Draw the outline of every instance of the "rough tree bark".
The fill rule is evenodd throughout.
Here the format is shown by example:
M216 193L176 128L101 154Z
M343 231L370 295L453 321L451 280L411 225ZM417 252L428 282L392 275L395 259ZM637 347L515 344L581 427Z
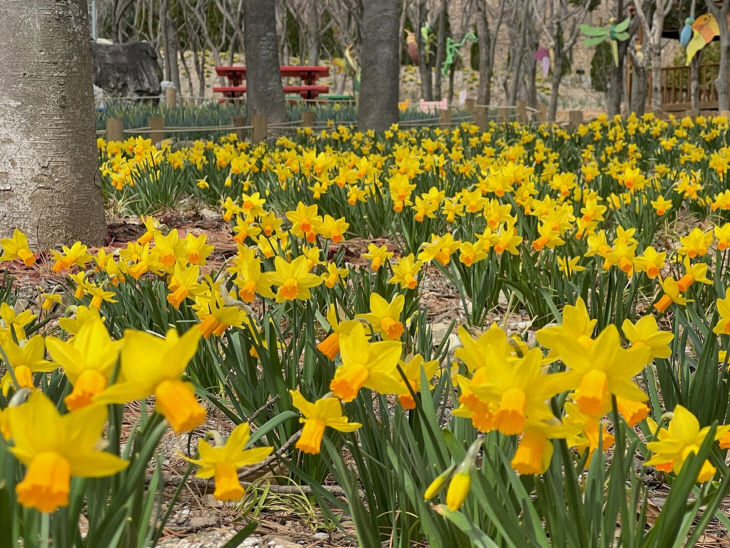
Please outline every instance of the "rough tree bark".
M75 239L96 245L103 241L106 229L98 169L94 125L90 37L86 0L3 0L3 15L0 19L0 169L0 236L7 236L15 228L25 231L32 246L43 248L72 243Z
M265 115L269 123L286 121L286 111L280 69L276 24L275 2L256 0L244 0L243 5L244 33L247 73L247 115L250 121L252 115Z
M644 39L643 52L651 64L652 81L651 100L651 107L653 111L660 111L662 107L661 55L662 51L662 35L665 17L669 14L673 4L673 0L655 0L644 9L643 0L633 0L635 12L644 32ZM651 18L651 26L649 21Z
M488 13L488 6L486 1L480 1L477 5L477 31L479 43L479 82L476 101L478 104L487 105L491 102L491 91L495 60L497 39L504 15L506 3L506 0L501 0L499 3L498 13L494 21L494 25L490 28Z
M718 96L718 107L720 111L730 110L730 106L728 88L728 63L730 60L730 31L727 24L727 15L730 8L730 0L723 0L719 8L714 0L706 0L706 5L717 21L720 33L720 65L717 79L714 81Z
M421 95L424 100L429 101L433 101L433 92L431 71L430 64L426 58L426 50L429 48L423 42L420 30L427 20L427 4L425 0L419 0L416 4L416 15L415 19L417 23L415 31L418 44L419 72L421 79Z
M400 7L400 0L371 0L366 2L363 17L363 24L361 56L361 87L358 114L358 122L361 129L384 130L398 121L399 67L399 56L400 42L398 34Z

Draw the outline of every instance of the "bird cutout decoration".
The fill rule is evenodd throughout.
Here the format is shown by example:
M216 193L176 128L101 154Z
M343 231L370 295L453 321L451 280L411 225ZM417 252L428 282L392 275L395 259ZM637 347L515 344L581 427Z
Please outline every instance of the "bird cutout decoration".
M707 45L719 35L719 25L713 14L707 13L698 17L691 25L692 33L692 37L687 44L686 49L687 58L686 63L688 66L695 54ZM730 25L730 12L727 17L727 24ZM681 31L684 33L684 29Z
M460 48L462 47L469 41L476 43L478 42L477 37L471 32L467 32L460 42L456 42L449 37L446 39L445 56L441 70L442 76L447 76L456 55L461 57Z
M683 48L687 48L688 45L693 36L693 32L692 25L695 21L694 17L687 17L685 20L685 24L680 33L680 44Z
M542 67L543 77L547 77L550 65L550 52L548 48L539 48L534 55L534 61L541 61Z
M593 47L597 46L605 41L609 41L615 66L619 66L618 47L618 42L628 40L630 36L627 31L630 21L629 17L617 24L614 18L610 19L609 28L581 24L580 27L581 32L588 37L583 44L588 47Z
M410 59L414 64L418 64L418 46L416 36L414 32L408 31L406 33L406 43L408 55Z

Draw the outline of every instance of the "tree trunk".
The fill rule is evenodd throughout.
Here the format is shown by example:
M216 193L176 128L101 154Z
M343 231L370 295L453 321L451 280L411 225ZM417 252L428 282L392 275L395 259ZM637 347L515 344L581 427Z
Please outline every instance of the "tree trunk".
M446 28L447 6L447 0L442 0L441 12L439 18L439 24L437 36L437 44L435 68L435 78L433 87L433 91L435 100L440 101L442 98L442 75L441 70L445 57Z
M492 66L492 61L490 57L491 43L492 36L490 36L488 22L485 9L480 1L477 13L476 23L478 39L479 63L479 81L476 102L479 104L488 105L491 98L491 83L493 71Z
M718 96L718 107L720 111L730 110L728 94L728 64L730 61L730 31L727 24L727 15L730 8L730 0L723 0L721 7L719 9L715 1L711 0L706 0L706 4L708 9L714 16L718 23L720 38L720 59L718 76L714 83Z
M721 25L720 49L721 53L720 60L720 65L717 79L714 81L718 96L718 110L723 111L730 110L730 104L728 94L728 62L730 59L730 34L725 23ZM721 29L725 29L723 34Z
M81 240L92 245L104 242L106 231L98 167L94 122L92 64L86 0L3 0L3 15L0 19L0 138L0 236L9 235L15 227L26 233L32 246L46 248Z
M362 24L363 32L362 46L360 59L361 73L361 88L359 101L358 122L361 129L384 130L398 121L399 71L399 56L400 42L398 34L398 27L400 8L400 0L369 0L365 5Z
M639 116L644 115L648 89L648 71L646 65L640 63L638 59L631 57L632 63L632 71L631 76L630 95L629 99L630 111ZM661 110L661 95L660 98L660 106L659 110ZM652 75L652 85L654 77Z
M320 30L321 20L321 16L319 3L311 0L306 3L306 35L307 61L310 66L315 66L319 64L321 41Z
M691 109L698 111L700 110L700 98L699 94L700 90L699 82L700 70L699 70L701 59L702 50L699 50L693 58L690 64L690 85L691 105Z
M286 122L286 113L278 51L276 24L276 12L274 2L257 0L243 0L244 33L247 73L247 115L250 122L253 115L266 115L268 123Z
M554 58L554 62L552 67L551 92L548 113L548 121L556 121L556 119L559 89L562 78L563 57L562 46L562 31L558 23L558 31L557 35L553 37L555 45L556 43Z
M418 11L418 27L415 32L419 46L418 47L419 71L421 79L421 92L422 98L426 101L433 101L433 91L430 65L426 57L428 48L428 44L424 44L420 30L425 23L423 14L426 8L426 1L420 0L417 7Z

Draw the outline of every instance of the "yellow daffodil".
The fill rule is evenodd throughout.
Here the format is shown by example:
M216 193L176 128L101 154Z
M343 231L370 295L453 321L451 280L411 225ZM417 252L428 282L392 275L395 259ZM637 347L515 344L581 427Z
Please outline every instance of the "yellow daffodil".
M371 261L370 268L374 271L378 270L392 258L394 254L393 252L389 251L386 245L378 246L373 243L368 243L368 252L362 254L362 257Z
M189 431L203 423L206 415L205 411L196 400L192 387L180 378L190 360L196 352L201 333L199 329L191 328L181 338L174 329L170 329L164 338L144 332L127 330L124 335L121 353L121 380L93 398L95 403L124 403L155 395L155 409L166 417L175 432L180 433Z
M357 314L354 318L364 320L370 324L374 333L381 333L384 338L393 340L400 339L404 331L404 327L400 319L403 309L405 301L405 297L400 294L396 295L393 300L389 302L377 293L371 293L370 298L370 313L364 314Z
M7 418L12 442L11 453L27 467L24 478L16 487L18 501L24 506L48 513L69 504L70 476L89 477L102 477L115 474L126 467L128 463L116 456L97 449L107 417L107 409L103 406L93 406L61 416L49 398L39 391L34 391L26 403L9 409Z
M657 441L647 442L647 447L654 455L646 462L645 466L653 466L661 471L668 472L680 473L685 460L691 454L696 454L708 434L710 427L700 428L698 420L691 412L681 405L674 407L673 416L668 425L668 429L660 428L656 433ZM706 460L698 475L697 482L704 482L709 480L714 476L716 469ZM730 426L717 427L715 440L719 438L729 430Z
M401 343L397 341L384 341L372 343L367 340L363 326L359 324L353 327L348 333L342 333L339 338L340 350L342 364L335 370L335 375L330 384L330 389L345 402L353 401L362 387L371 389L382 394L399 393L401 389L401 384L396 369L401 353Z
M29 250L28 241L26 235L19 230L15 229L11 238L6 238L0 239L0 246L3 252L0 256L0 262L6 261L10 261L18 259L22 260L26 266L32 266L36 261L35 255Z
M276 294L276 301L280 302L297 299L302 300L306 300L310 298L310 289L321 284L323 280L319 276L309 273L307 267L307 257L301 254L290 263L278 256L274 259L275 271L271 272L265 273L266 281L269 285L274 285L278 287Z
M207 479L211 477L215 478L215 485L214 498L223 501L239 500L244 494L244 489L239 480L237 470L242 467L259 463L267 457L272 451L274 447L263 447L248 449L244 449L248 443L250 435L250 426L246 423L240 423L232 432L224 444L220 446L213 446L203 438L198 441L198 459L192 459L185 457L188 461L198 466L196 477Z
M340 400L334 397L324 397L313 403L305 399L298 390L289 390L293 405L304 415L299 421L305 425L295 447L305 453L314 454L319 454L322 437L326 427L330 427L341 432L351 432L361 427L361 423L349 422L347 417L343 416Z
M53 360L63 368L66 375L73 386L73 390L64 400L68 409L72 411L90 404L95 396L103 391L106 387L115 367L121 346L121 341L113 341L110 336L102 320L97 318L83 324L75 335L67 341L63 341L55 337L47 337L46 344Z

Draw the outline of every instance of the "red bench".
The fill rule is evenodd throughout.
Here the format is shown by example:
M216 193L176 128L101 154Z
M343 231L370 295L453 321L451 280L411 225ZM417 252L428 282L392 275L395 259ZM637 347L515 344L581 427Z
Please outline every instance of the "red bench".
M284 85L283 89L285 93L296 93L306 100L316 100L319 94L329 92L329 86L316 85L318 78L329 76L329 67L323 66L280 66L281 77L286 78L292 77L301 79L303 85ZM224 97L228 99L240 98L246 91L246 87L241 85L246 78L246 66L216 66L215 70L218 75L226 78L230 85L213 87L213 91L217 93L223 93Z
M324 85L285 85L283 88L284 93L299 94L304 100L316 100L319 94L326 93L329 91L329 87ZM242 97L246 92L246 86L214 86L213 91L217 93L222 93L226 99L237 99Z

